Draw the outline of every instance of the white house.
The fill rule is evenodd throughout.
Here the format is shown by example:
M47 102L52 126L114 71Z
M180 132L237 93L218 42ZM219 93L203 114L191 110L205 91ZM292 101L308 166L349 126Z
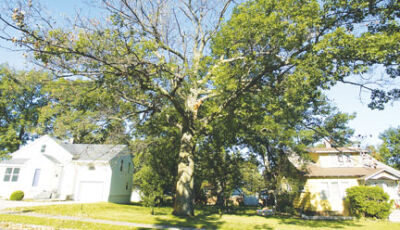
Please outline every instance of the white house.
M132 157L125 145L76 144L68 143L46 135L23 147L11 154L12 158L0 162L0 197L5 198L9 198L11 193L17 190L22 190L25 194L25 198L39 199L77 200L75 201L89 202L104 201L118 203L129 203L132 187L133 166L132 161Z

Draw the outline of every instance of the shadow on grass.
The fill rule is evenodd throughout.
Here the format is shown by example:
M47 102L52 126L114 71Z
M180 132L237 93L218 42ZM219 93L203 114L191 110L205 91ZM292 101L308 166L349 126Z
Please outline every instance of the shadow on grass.
M158 221L154 224L161 225L165 225L181 227L196 229L196 228L207 229L217 229L222 228L222 226L225 222L220 218L224 215L238 216L238 218L242 217L255 216L254 211L257 208L249 207L235 207L234 209L230 209L222 210L218 207L214 206L196 206L195 217L175 217L174 220L167 220L162 218L163 212L156 220ZM260 224L262 225L252 226L253 229L265 229L270 230L274 229L267 224Z
M221 227L221 226L224 222L220 220L220 215L218 215L218 211L219 210L214 207L206 206L202 206L200 207L196 207L195 216L193 217L180 217L176 216L173 220L166 220L161 218L157 218L157 223L155 224L164 225L169 225L183 227L209 229L217 229Z
M355 222L351 220L305 220L300 218L290 217L279 216L275 216L271 218L276 218L280 220L279 223L280 224L293 225L301 227L322 228L329 228L338 229L348 227L360 227L360 229L363 225L358 224Z
M34 212L34 210L29 209L25 209L21 211L23 213L27 213Z
M219 216L213 215L215 216L206 216L198 215L194 217L176 217L176 219L172 220L167 220L159 218L155 219L158 221L154 224L160 225L164 225L180 227L191 228L196 229L194 228L209 229L217 229L221 227L224 222L220 220Z

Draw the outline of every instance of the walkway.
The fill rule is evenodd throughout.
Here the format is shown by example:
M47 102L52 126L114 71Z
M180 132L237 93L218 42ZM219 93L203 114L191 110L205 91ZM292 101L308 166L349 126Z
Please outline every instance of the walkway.
M31 212L10 212L0 211L0 214L20 215L25 216L29 216L42 218L46 218L62 220L79 221L94 223L103 224L115 225L120 226L124 226L140 228L159 229L181 230L194 230L198 228L178 227L169 226L165 225L149 224L144 224L128 222L120 221L115 221L99 219L95 219L83 217L63 216L44 214L37 213Z

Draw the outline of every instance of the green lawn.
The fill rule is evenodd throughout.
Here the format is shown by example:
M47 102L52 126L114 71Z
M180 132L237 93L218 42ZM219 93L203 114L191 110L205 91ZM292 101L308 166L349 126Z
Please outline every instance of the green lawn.
M36 207L22 208L16 209L21 211L48 214L85 217L139 223L168 225L218 229L361 229L369 229L373 230L384 229L400 229L400 223L393 223L385 221L362 220L358 221L317 221L303 220L298 218L281 216L267 217L255 216L255 208L239 209L233 214L225 214L221 216L212 208L197 208L196 217L190 218L180 218L171 215L172 209L168 207L158 208L155 209L155 215L150 215L150 209L145 207L134 205L123 205L108 203L97 203L95 204L86 204L60 205ZM19 217L14 220L9 216L0 215L0 221L7 217L6 221L12 221L26 223L31 217ZM79 226L80 223L75 223L76 226L72 226L68 228L88 229L97 228L96 226L90 227ZM109 226L103 226L103 229L108 229ZM35 218L39 220L45 218Z
M28 216L10 215L0 214L0 229L4 228L9 229L7 222L28 224L31 225L49 226L53 227L57 229L82 229L89 230L93 229L102 230L113 230L117 229L119 230L138 229L136 228L131 228L124 226L117 226L106 224L98 224L79 221L61 220L47 218L29 217ZM30 229L28 228L15 228L9 227L12 229Z

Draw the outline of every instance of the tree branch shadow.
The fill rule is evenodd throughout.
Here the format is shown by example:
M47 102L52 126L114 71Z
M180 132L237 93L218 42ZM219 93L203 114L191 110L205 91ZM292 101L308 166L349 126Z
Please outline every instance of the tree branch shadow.
M279 220L279 224L293 225L304 227L319 228L331 228L338 229L348 227L362 227L363 225L357 223L352 220L305 220L298 217L293 217L289 218L285 217L274 216L274 218L277 218L281 220Z

